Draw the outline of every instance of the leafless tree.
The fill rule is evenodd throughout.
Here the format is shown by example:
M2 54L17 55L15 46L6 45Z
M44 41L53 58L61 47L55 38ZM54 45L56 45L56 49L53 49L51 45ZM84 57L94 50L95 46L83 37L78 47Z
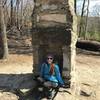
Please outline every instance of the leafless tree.
M11 12L10 17L10 22L11 20L10 25L13 26L13 20L14 22L13 17L13 2L14 4L13 0L9 1L11 2L11 9L10 14Z
M88 0L87 10L86 19L85 28L85 32L84 39L88 38L87 37L87 32L88 20L89 10L90 0Z
M3 59L6 59L8 56L8 46L7 41L6 28L4 16L4 9L3 4L3 0L0 0L0 34L2 39L3 51Z
M83 2L81 15L79 27L79 38L80 36L82 31L83 19L84 11L86 0L83 1Z
M16 8L17 16L16 21L18 22L16 22L18 30L20 28L19 21L19 8L20 0L17 0L16 3Z
M22 28L23 25L24 18L23 13L23 0L21 0L21 24L20 22Z
M77 0L74 0L74 4L75 14L77 11L76 12L77 9Z

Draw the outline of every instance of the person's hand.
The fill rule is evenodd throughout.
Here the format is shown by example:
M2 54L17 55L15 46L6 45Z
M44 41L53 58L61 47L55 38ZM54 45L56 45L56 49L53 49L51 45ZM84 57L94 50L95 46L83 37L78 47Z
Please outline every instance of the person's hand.
M66 86L64 84L60 84L60 88L61 86L62 88Z
M40 82L44 82L43 78L39 77L37 78Z
M64 88L66 86L63 84L60 86Z

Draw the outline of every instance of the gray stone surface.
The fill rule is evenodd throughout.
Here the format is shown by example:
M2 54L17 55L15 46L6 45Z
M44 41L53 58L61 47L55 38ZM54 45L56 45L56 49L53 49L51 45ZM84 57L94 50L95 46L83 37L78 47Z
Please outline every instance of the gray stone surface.
M4 74L0 75L0 88L3 89L29 89L33 88L36 84L34 80L33 79L33 74Z

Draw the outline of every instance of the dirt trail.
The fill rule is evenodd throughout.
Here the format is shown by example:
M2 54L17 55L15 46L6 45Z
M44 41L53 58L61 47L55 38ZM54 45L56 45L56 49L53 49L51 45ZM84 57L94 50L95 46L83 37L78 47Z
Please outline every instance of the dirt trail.
M15 74L28 73L32 73L32 64L33 60L32 62L32 56L28 55L24 55L10 54L9 57L9 59L4 61L0 61L0 73L4 73L8 74L12 73L10 74Z
M78 82L79 80L81 90L88 89L85 91L92 94L89 96L85 96L81 95L76 99L70 94L66 92L59 92L55 99L56 100L73 100L72 98L74 98L74 100L96 100L100 100L100 56L86 55L82 54L78 54L76 58L76 63L78 74ZM3 74L19 74L32 73L32 56L30 55L21 55L11 54L9 57L8 61L0 61L0 75ZM8 92L3 91L5 92L0 92L0 100L18 100L18 96L15 95L15 94ZM32 100L32 96L31 98L30 96L31 99L24 99L27 100ZM87 88L84 88L85 87Z
M78 78L79 80L77 81L80 81L80 85L81 89L85 90L84 89L86 90L84 91L90 92L92 93L90 99L88 96L87 98L85 97L86 98L82 97L84 98L79 100L88 100L86 99L91 100L100 100L100 56L96 56L88 55L79 54L79 56L78 54L76 60L77 64Z

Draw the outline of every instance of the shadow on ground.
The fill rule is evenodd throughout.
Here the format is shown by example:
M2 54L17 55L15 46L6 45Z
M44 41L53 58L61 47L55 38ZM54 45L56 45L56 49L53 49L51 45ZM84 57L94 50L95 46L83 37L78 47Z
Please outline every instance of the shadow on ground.
M32 73L28 73L26 74L0 74L0 91L5 92L9 92L15 94L17 96L18 96L19 99L17 100L42 100L42 99L47 97L45 96L44 92L39 92L38 90L37 83L34 78ZM58 88L57 87L57 91L56 89L53 96L53 99L52 100L55 98L58 93L59 92L60 92ZM62 92L66 92L70 94L68 91L64 91Z
M0 90L3 92L11 92L15 94L19 97L19 100L36 100L32 98L34 98L34 91L36 94L36 90L35 92L34 88L36 85L36 83L33 77L33 74L29 74L31 73L27 74L0 74Z

